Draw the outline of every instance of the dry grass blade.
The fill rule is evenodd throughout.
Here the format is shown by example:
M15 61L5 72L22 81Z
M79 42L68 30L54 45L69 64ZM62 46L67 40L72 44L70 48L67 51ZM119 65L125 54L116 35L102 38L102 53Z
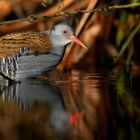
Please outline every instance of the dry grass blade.
M62 69L67 65L67 67L69 67L73 64L74 56L75 54L77 57L77 59L79 59L81 56L81 54L79 55L77 55L77 51L78 53L83 49L75 47L70 47L66 52L62 63L61 64L60 66L59 64L59 68ZM85 13L81 19L79 24L77 28L75 33L77 37L78 36L79 36L81 32L82 32L84 27L87 22L88 18L89 17L91 13ZM95 6L97 2L96 0L94 0L90 1L90 2L86 9L94 9ZM83 51L82 50L82 55L83 55L85 54L87 50ZM74 44L71 45L74 46ZM79 56L80 56L79 58L78 57Z

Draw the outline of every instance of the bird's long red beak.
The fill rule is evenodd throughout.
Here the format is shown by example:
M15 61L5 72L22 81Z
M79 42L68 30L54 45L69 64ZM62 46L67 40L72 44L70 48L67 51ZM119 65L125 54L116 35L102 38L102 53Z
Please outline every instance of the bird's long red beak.
M80 40L75 36L73 35L74 36L70 36L70 37L71 42L77 43L78 44L83 47L83 48L88 49L86 45Z

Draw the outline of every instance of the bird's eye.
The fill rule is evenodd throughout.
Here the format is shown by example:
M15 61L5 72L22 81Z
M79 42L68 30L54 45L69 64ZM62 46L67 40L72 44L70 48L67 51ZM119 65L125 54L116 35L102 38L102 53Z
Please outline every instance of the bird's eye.
M65 30L62 32L65 34L68 32Z

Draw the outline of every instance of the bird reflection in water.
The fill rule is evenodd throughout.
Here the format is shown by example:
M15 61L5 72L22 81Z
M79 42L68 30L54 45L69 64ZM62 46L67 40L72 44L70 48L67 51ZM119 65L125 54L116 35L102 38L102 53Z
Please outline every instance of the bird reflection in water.
M43 137L43 139L52 138L56 136L54 134L65 137L67 133L68 134L69 134L72 126L83 115L82 113L76 113L74 114L67 111L66 111L63 100L60 90L57 86L54 86L47 81L37 80L30 80L24 81L20 83L16 83L16 82L11 84L10 82L4 79L0 81L0 88L1 98L2 98L0 102L3 102L3 106L5 104L6 108L4 107L0 107L1 108L3 108L3 113L4 112L6 112L4 110L11 111L10 115L9 117L6 113L3 117L8 117L13 119L14 117L14 120L13 125L14 123L16 134L17 132L25 139L30 139L31 135L35 135L36 139L38 136L39 138ZM19 129L16 131L17 127Z
M5 103L10 104L8 108L4 110L2 106L3 111L13 112L12 118L14 118L12 121L18 132L18 135L24 139L57 139L56 136L62 137L62 139L72 139L91 140L96 139L100 140L105 140L109 130L106 129L108 117L107 119L108 112L107 114L109 104L108 91L104 86L107 87L107 82L101 79L101 75L90 73L92 74L76 71L73 70L64 74L58 73L52 73L49 75L47 75L48 80L31 80L23 81L20 83L15 83L10 85L5 81L1 81L1 97ZM18 105L18 109L12 109L11 107L14 102Z

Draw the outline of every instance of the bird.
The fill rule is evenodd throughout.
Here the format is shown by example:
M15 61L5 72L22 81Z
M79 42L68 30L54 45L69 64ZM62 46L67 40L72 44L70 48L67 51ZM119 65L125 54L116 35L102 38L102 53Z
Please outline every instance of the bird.
M65 23L62 22L55 25L50 29L45 31L39 32L30 31L13 33L8 34L1 37L0 38L0 75L12 81L21 81L28 78L35 77L52 70L60 63L64 55L66 47L70 42L76 43L83 47L87 49L87 47L79 38L74 35L74 31L71 26Z

